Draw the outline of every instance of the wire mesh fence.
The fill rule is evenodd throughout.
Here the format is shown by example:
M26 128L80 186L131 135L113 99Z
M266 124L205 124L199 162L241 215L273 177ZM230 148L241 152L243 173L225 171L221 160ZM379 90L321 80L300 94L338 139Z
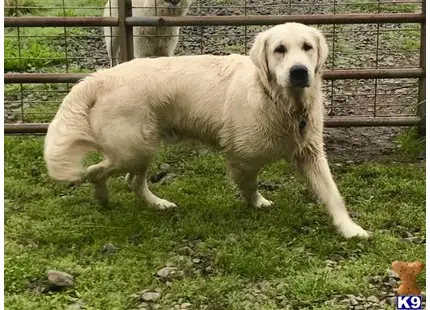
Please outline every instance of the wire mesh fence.
M309 16L328 17L321 24L307 21L323 31L330 48L330 54L326 64L327 73L324 85L326 113L328 118L361 119L356 125L370 124L369 120L384 119L386 125L397 125L392 120L403 118L402 125L416 124L417 103L424 98L418 98L420 80L424 79L423 48L421 41L424 13L423 1L411 0L378 1L340 0L314 0L303 2L299 0L278 1L272 0L199 0L192 3L185 17L175 20L192 26L181 26L174 55L191 55L206 54L225 55L233 53L247 54L257 33L278 22L245 24L247 16L259 21L278 16L300 16L304 22ZM8 79L12 73L86 73L110 67L111 61L108 55L103 27L65 27L7 27L22 18L30 16L51 17L101 17L106 4L104 0L51 0L43 2L27 0L8 0L5 4L5 15L11 17L5 24L5 115L5 123L46 123L50 121L63 97L74 83L28 83L19 79L14 83ZM145 9L147 15L158 15L166 7L172 9L172 2L159 0L133 0L133 16L140 14L138 10ZM350 23L334 24L330 16L347 16L351 14L361 14L368 23ZM350 79L348 73L356 69L381 72L385 70L390 73L376 78L371 75ZM219 25L218 19L227 16L243 21L240 26L228 25ZM155 33L142 35L151 41L163 35L162 26L151 26ZM166 17L162 20L148 18L145 22L160 25L176 19ZM112 17L119 6L112 2L106 5ZM397 78L388 78L394 69L411 74L399 74ZM339 79L331 70L344 70L345 76ZM383 15L387 17L383 22L372 22L372 18ZM389 22L399 17L406 16L401 22ZM212 22L207 22L210 16Z

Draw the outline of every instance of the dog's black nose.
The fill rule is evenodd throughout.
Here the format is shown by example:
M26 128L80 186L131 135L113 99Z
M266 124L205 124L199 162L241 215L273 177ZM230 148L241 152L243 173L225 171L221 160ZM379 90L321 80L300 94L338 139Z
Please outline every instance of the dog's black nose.
M290 82L291 86L308 87L309 85L309 81L308 70L305 66L301 65L295 65L291 67L290 72Z

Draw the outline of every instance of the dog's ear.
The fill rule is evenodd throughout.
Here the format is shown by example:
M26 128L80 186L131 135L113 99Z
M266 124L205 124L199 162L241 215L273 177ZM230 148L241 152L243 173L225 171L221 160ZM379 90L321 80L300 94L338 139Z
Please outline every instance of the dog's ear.
M314 35L318 46L317 50L318 56L317 67L316 65L315 73L317 73L321 71L324 64L328 56L329 50L328 51L328 46L324 36L321 31L318 30L314 28Z
M267 55L267 32L266 31L259 33L256 37L252 47L250 51L249 57L254 64L260 71L263 76L270 80L270 76L269 71Z

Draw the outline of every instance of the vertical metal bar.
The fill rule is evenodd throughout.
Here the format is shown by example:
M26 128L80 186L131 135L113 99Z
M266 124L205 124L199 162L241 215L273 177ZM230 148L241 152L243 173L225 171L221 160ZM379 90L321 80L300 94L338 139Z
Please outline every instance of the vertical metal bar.
M119 30L119 37L120 49L121 63L129 61L134 58L133 41L133 27L126 25L126 17L132 17L132 4L131 0L118 0L118 8Z
M331 69L334 70L335 68L335 49L336 43L335 45L336 39L336 24L333 24L332 29L332 65ZM333 79L331 82L331 101L329 115L332 116L334 115L334 85L335 81ZM336 0L334 0L333 3L333 14L336 14L337 9L336 4Z
M380 29L380 25L381 24L377 23L376 44L376 52L375 69L378 69L379 65L379 49ZM378 83L378 79L375 79L374 82L374 91L375 89L374 95L373 112L373 116L376 117L377 115L377 95ZM376 13L380 14L380 6L381 2L382 1L378 0L378 6L377 4L378 12Z
M203 26L200 26L200 54L203 54L203 44L204 30ZM202 5L201 0L199 0L199 11L201 17L202 15Z
M426 135L426 103L425 105L426 97L426 78L419 78L418 85L418 103L417 114L422 119L418 127L418 131L419 135L424 136ZM424 71L426 67L426 27L425 23L421 23L420 54L420 66ZM422 0L422 12L425 16L426 12L426 0Z
M248 33L248 27L246 24L244 28L245 32L245 41L244 48L245 46L244 53L247 54L247 49ZM246 17L247 13L247 0L244 0L244 14Z
M114 35L113 34L113 27L110 27L110 46L107 46L108 50L109 48L111 52L111 59L109 59L111 66L113 66L114 62L116 65L119 61L118 56L118 51L114 51L113 46ZM109 16L112 17L112 0L109 0ZM106 42L107 39L108 38L104 38ZM115 9L118 11L118 8Z
M67 28L65 25L64 30L64 39L65 49L66 67L66 73L69 73L69 67L68 50L67 32ZM63 9L63 16L66 17L66 7L65 0L62 1ZM66 89L68 93L70 87L69 83L66 83Z

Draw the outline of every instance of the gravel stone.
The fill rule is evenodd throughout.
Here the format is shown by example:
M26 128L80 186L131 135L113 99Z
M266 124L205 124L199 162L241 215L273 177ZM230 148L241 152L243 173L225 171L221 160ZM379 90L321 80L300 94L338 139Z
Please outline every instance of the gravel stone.
M59 287L70 287L74 285L74 277L71 275L67 273L59 271L53 270L49 270L48 273L48 282L53 285Z
M144 292L141 296L141 300L148 302L154 302L158 300L161 296L161 293L157 292Z

